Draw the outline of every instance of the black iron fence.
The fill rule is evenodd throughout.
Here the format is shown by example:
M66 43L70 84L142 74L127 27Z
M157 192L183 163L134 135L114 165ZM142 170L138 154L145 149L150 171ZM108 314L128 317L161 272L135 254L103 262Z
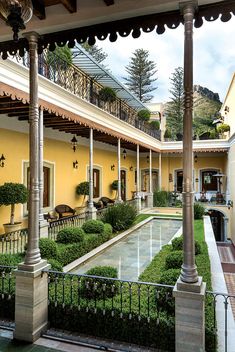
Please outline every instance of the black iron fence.
M81 70L75 65L65 61L65 60L54 53L44 50L42 54L39 57L39 74L54 82L68 91L108 112L116 117L141 130L153 137L159 140L161 139L161 135L160 130L153 129L150 124L140 120L137 115L137 110L129 106L124 100L118 98L117 97L113 103L101 101L99 93L103 87L91 77ZM17 60L29 68L29 62L28 55L22 58L18 56Z
M85 212L80 214L55 220L49 221L48 236L51 239L56 240L58 232L66 227L81 227L82 225L86 220L87 216L87 212Z
M48 286L49 302L49 318L50 326L56 329L61 329L112 340L121 341L141 346L147 346L169 351L174 351L175 342L174 323L174 300L172 296L173 286L140 282L136 282L86 275L79 275L49 271L49 282Z
M17 268L13 266L6 266L0 265L0 318L1 324L8 325L9 325L11 321L14 321L15 313L15 277L13 273L13 271Z
M214 339L214 346L218 345L217 346L217 350L220 352L226 352L234 350L235 332L235 321L234 323L235 315L235 295L226 294L217 292L213 292L207 291L206 296L208 304L211 304L213 313L212 316L206 306L206 320L209 319L212 326L213 333ZM207 316L208 312L209 316Z
M5 254L10 254L23 253L25 249L25 244L27 243L28 239L28 230L26 227L25 229L21 229L13 232L2 234L0 237L0 253Z

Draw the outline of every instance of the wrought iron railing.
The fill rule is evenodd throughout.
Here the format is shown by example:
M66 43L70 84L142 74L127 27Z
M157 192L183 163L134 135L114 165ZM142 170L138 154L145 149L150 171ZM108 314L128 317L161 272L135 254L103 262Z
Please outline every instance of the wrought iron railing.
M28 240L28 230L26 227L25 229L21 229L13 232L7 233L0 235L0 253L5 254L10 254L23 253L25 249L25 246Z
M85 222L87 217L87 213L85 212L78 215L74 215L72 216L59 219L50 221L49 220L48 237L51 239L56 240L58 232L66 227L81 227L84 222Z
M17 268L13 266L6 266L0 265L0 317L1 325L9 325L11 321L14 321L15 313L15 277L12 272Z
M130 107L124 100L117 98L111 103L102 101L99 96L99 91L104 87L73 64L67 62L54 53L44 50L42 54L39 57L39 74L54 82L68 91L83 99L88 101L93 104L108 112L116 117L141 130L160 141L161 135L160 130L153 129L151 125L138 119L137 112L134 108ZM22 58L17 56L17 61L23 63L24 66L29 67L28 55Z
M235 295L233 295L222 293L208 291L206 292L207 300L209 300L208 304L211 304L213 308L213 316L207 317L207 310L206 313L206 318L210 319L213 327L214 346L218 345L217 350L220 352L224 352L233 351L235 338L234 339L235 333L235 325L234 321L235 317Z
M175 336L174 329L174 300L172 296L173 286L141 282L128 281L87 275L78 275L74 274L48 271L49 279L48 289L49 301L49 320L51 327L75 332L102 338L121 341L142 346L149 346L169 351L174 351L174 340Z

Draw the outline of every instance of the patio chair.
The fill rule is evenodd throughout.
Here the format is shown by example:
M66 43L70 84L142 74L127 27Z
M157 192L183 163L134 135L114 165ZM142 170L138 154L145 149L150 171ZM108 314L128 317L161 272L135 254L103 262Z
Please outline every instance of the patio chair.
M55 207L55 211L58 213L59 217L59 219L65 217L67 217L75 215L76 211L69 206L65 204L60 204Z
M106 207L110 205L115 203L115 201L107 197L102 197L98 200L102 202L104 207Z

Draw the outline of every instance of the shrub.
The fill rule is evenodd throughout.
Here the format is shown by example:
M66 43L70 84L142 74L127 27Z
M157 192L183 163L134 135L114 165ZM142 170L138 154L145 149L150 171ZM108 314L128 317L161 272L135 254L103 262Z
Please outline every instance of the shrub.
M149 121L150 117L150 111L146 109L141 109L143 110L138 111L137 115L140 120L145 121Z
M82 228L78 227L66 227L58 232L57 238L57 242L66 244L67 243L75 243L80 242L83 240L84 236L84 232Z
M80 242L82 243L78 243L67 245L64 249L64 247L60 250L58 255L58 259L62 264L64 266L70 263L87 253L88 251L86 250L84 242Z
M19 254L0 254L0 266L17 266L19 262L23 261L23 255ZM10 269L1 269L0 267L0 272L4 270L5 272L9 272L12 270Z
M114 231L119 231L127 229L134 223L137 213L136 208L126 203L120 203L122 204L117 204L111 207L108 207L102 216L102 220L103 222L111 224L112 227Z
M172 240L172 247L174 251L183 250L183 236L179 236L181 237L177 237ZM201 248L200 244L196 239L195 242L195 255L197 255L201 253Z
M113 230L111 224L107 223L105 223L104 226L104 230L103 232L105 236L106 234L108 238L110 238L113 232Z
M182 250L178 250L180 251L173 251L169 254L166 257L165 263L165 267L167 270L170 269L174 269L181 268L183 261L183 254Z
M160 122L158 120L154 120L150 122L150 125L151 129L155 130L159 130L160 128Z
M51 269L50 270L61 272L63 272L63 266L58 260L52 259L48 259L48 264L52 265L51 266Z
M171 130L166 129L164 134L164 138L171 138L172 136L171 132L169 131Z
M99 96L102 101L111 103L115 101L117 96L116 97L116 93L112 88L108 87L103 87L99 92Z
M175 306L175 302L172 296L172 290L168 288L164 288L160 289L158 297L156 297L158 304L161 309L166 311L169 313L174 314ZM171 285L175 285L177 280L179 277L181 269L169 269L164 271L163 271L160 276L159 281L160 284Z
M100 299L104 297L113 297L117 292L118 291L118 287L115 281L109 280L104 279L82 278L81 290L81 294L85 297L88 298L92 298L97 297L95 298ZM98 266L92 268L88 270L85 274L88 275L100 276L110 278L116 278L118 277L118 273L116 268L109 266Z
M102 221L98 220L94 220L90 219L92 220L88 220L82 225L82 229L83 229L85 233L99 233L97 234L103 233L104 229L104 223Z
M194 203L194 219L202 219L203 216L205 212L205 210L204 206L198 203Z
M170 205L171 193L172 192L165 191L161 190L163 191L156 191L154 192L153 201L153 205L157 207L166 207Z
M230 126L227 124L222 124L217 127L217 132L219 133L223 133L231 131L230 130Z
M57 247L56 243L52 240L47 238L43 238L39 239L39 246L42 259L43 258L47 258L47 259L51 258L56 259L57 257Z

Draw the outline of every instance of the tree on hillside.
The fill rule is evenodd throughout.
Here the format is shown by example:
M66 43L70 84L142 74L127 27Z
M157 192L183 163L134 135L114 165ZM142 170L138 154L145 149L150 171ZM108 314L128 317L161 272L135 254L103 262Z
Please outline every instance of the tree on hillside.
M170 78L171 85L171 89L169 90L171 94L171 99L166 105L165 113L166 117L166 128L171 131L172 139L176 140L178 139L182 139L183 124L184 102L184 95L183 72L183 68L178 66L172 74Z
M158 88L152 84L158 79L152 77L157 73L156 65L153 61L149 60L149 51L142 49L137 49L133 54L128 65L126 66L126 70L128 74L128 77L124 77L127 86L131 92L135 94L135 96L139 98L140 101L145 102L149 102L153 96L149 93Z
M100 48L96 45L91 46L91 45L88 44L88 42L86 42L80 45L90 54L90 55L94 57L95 60L99 63L100 63L106 59L108 55L108 54L104 52L102 48Z
M211 138L215 138L218 137L216 131L215 126L212 122L218 117L219 111L221 107L221 102L213 97L200 93L194 92L194 117L193 122L194 138L199 139L204 135ZM206 89L209 93L213 93L206 88L201 89Z

